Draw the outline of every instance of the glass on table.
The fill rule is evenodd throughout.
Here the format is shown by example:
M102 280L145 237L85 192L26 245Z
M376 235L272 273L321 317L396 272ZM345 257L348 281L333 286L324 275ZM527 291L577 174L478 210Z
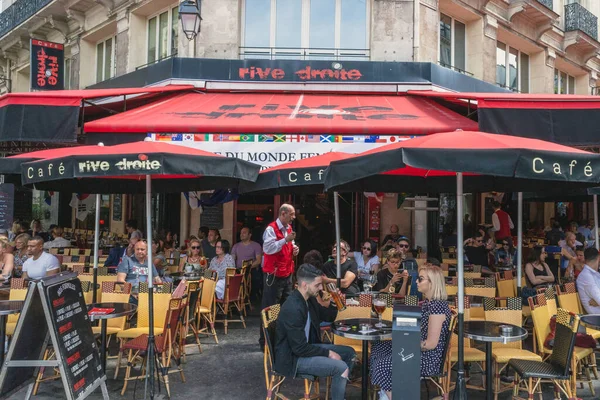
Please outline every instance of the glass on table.
M387 306L387 303L385 299L381 298L377 298L373 300L373 306L378 316L379 321L375 326L379 328L385 327L385 326L382 322L382 315L385 311Z

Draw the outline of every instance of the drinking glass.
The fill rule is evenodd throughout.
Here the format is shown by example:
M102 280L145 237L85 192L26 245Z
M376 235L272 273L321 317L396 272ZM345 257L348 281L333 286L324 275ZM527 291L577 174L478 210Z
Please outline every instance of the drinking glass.
M379 321L375 326L376 327L381 328L386 326L382 323L382 315L385 311L386 309L387 303L384 299L380 298L376 298L378 299L374 299L373 304L375 310L378 315Z

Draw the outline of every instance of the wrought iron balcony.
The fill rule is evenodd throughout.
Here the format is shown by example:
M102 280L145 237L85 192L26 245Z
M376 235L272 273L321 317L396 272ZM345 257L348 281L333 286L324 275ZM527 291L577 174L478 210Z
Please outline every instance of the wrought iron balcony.
M551 10L553 10L553 0L539 0L537 1Z
M598 18L592 13L578 3L573 3L565 5L565 32L579 30L585 33L594 39L598 41Z
M37 13L41 9L53 1L54 0L16 0L15 2L0 14L0 37L2 37Z

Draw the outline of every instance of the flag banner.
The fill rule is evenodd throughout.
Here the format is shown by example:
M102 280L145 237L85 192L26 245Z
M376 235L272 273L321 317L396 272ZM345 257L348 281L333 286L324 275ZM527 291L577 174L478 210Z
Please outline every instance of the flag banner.
M200 196L201 198L200 192L196 191L193 191L189 192L183 192L184 196L186 199L192 210L194 210L200 207L201 203Z

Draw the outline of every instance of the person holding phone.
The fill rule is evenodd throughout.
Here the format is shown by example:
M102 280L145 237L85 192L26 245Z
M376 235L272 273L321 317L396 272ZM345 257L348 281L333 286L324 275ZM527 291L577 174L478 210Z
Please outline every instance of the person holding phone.
M388 267L383 269L377 273L377 282L373 288L373 291L376 291L386 293L398 294L402 296L406 296L408 279L409 275L407 270L400 270L400 267L402 260L401 254L391 249L388 253L388 259L387 263Z

